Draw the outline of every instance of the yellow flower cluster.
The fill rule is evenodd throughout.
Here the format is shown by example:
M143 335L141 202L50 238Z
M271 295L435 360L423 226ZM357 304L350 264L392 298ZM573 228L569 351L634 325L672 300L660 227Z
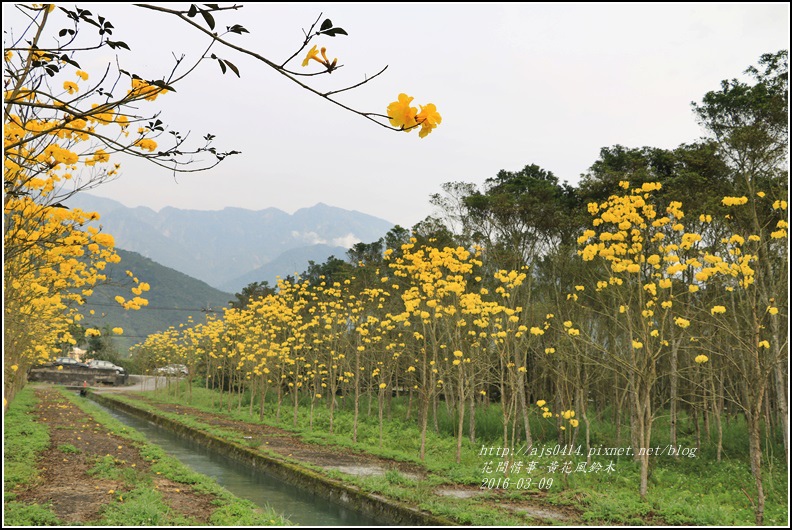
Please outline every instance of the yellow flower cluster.
M408 132L420 126L419 137L424 138L442 122L442 116L438 113L435 104L421 105L420 113L417 108L410 105L414 98L402 93L398 95L397 100L389 104L387 108L387 114L392 126Z
M147 138L142 139L138 140L134 144L142 149L152 152L156 149L158 144L154 140Z
M131 82L132 88L128 91L128 95L136 99L144 99L148 101L154 101L160 94L164 94L168 92L168 90L157 86L139 78L132 78Z
M317 49L315 44L309 51L302 63L302 67L307 67L312 59L313 60L321 64L326 68L327 72L331 72L337 67L337 58L334 58L331 62L326 55L326 48ZM322 57L319 58L320 53Z
M738 197L731 197L727 196L722 199L722 204L726 206L737 206L746 204L748 202L748 198L744 196Z

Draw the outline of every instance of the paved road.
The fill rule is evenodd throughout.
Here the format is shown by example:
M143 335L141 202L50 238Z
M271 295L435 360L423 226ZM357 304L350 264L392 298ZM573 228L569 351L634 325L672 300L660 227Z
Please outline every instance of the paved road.
M100 393L113 392L142 391L155 390L153 389L162 387L166 385L167 378L163 376L130 375L128 381L129 384L125 386L99 387L94 387L93 390Z

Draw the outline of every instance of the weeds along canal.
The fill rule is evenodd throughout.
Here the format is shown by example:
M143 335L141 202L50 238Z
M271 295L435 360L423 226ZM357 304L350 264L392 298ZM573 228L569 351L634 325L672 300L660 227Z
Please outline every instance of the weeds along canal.
M221 485L234 494L241 498L247 499L259 506L267 505L288 518L293 523L306 526L384 526L385 524L375 520L368 516L322 498L282 481L248 465L216 452L192 440L186 439L154 423L93 402L99 407L121 422L145 435L148 441L162 447L164 451L195 471L213 478Z

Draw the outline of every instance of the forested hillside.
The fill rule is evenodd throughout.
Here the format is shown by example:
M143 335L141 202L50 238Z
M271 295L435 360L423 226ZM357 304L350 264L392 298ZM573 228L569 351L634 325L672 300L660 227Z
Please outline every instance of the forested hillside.
M204 321L206 315L221 316L223 308L234 298L232 294L222 292L198 280L159 264L134 252L116 249L121 259L120 263L108 265L106 271L109 280L95 287L93 295L87 298L85 305L81 306L81 312L85 317L81 324L86 328L112 329L120 326L124 332L121 336L113 336L112 340L121 355L126 355L129 348L149 335L178 325ZM151 289L145 295L149 303L138 310L125 310L115 300L116 296L125 296L134 281L126 274L126 270L133 271L138 279L149 284Z

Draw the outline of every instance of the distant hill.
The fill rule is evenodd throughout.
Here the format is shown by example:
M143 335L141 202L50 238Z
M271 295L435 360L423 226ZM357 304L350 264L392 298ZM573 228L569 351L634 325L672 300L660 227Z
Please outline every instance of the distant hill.
M203 281L214 287L236 292L252 281L259 281L304 271L309 259L322 263L331 253L343 258L345 250L358 242L373 242L386 234L394 225L382 219L355 211L345 210L320 203L312 207L300 209L291 215L275 208L254 211L238 208L227 208L217 211L185 210L167 207L158 212L146 207L129 208L113 200L96 197L85 193L78 193L65 202L68 207L99 212L103 229L114 236L117 246L140 254L166 266ZM251 275L257 268L266 276ZM291 253L280 259L285 252Z
M124 335L113 339L122 355L133 345L144 340L146 336L189 321L190 316L195 323L204 322L206 313L221 314L222 308L235 297L229 293L218 290L201 281L159 264L137 253L116 248L122 260L120 264L109 264L105 270L108 277L108 282L95 288L94 293L80 309L86 318L80 323L87 327L122 327ZM130 289L134 284L126 274L126 270L132 271L139 280L150 284L151 289L142 296L149 301L149 305L135 311L122 309L113 299L118 295L128 299L132 297ZM92 309L95 315L89 315Z
M345 259L348 248L340 246L333 246L318 244L286 251L270 262L265 265L221 285L224 290L235 293L240 292L242 288L254 282L268 281L271 286L276 286L278 276L284 278L288 275L300 274L308 269L309 261L317 263L324 263L331 255L341 259Z

